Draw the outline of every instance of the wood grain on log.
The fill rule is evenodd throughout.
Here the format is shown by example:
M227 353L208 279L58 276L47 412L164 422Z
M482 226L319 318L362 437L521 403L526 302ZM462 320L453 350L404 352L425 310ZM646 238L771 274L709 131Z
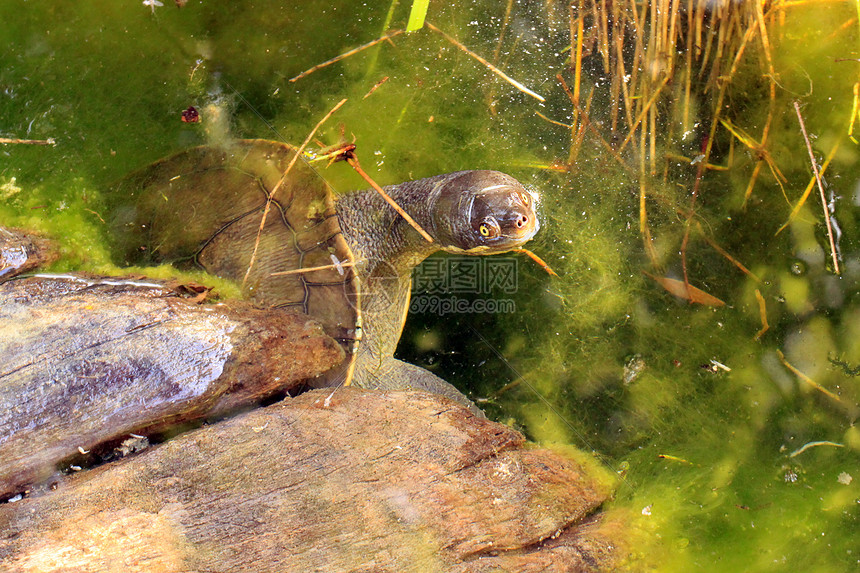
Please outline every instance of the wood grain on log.
M382 572L585 571L607 566L614 556L611 527L587 517L608 496L610 488L587 464L526 444L519 432L475 416L444 398L419 392L375 392L345 388L314 391L183 434L134 456L60 480L55 490L0 506L0 571L144 572L234 571L287 572L329 571Z
M27 272L54 261L58 258L58 254L51 241L39 236L38 234L0 227L0 281L6 280L14 276Z
M159 285L113 279L33 277L0 284L0 462L0 499L51 476L62 459L132 433L146 433L205 416L219 415L258 402L261 398L296 385L329 369L344 359L341 347L307 316L272 309L263 311L241 302L219 305L195 305L175 297L173 292Z

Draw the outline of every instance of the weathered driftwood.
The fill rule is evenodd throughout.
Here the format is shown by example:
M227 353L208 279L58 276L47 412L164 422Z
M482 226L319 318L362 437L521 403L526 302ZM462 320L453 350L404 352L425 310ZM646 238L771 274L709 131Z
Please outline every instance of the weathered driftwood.
M246 303L233 301L228 305L195 305L176 297L172 291L156 284L110 279L32 277L0 283L0 499L52 476L61 460L133 432L144 433L208 415L219 415L259 401L263 397L288 388L321 373L343 359L343 349L307 316L275 310L256 310Z
M39 267L56 260L57 256L56 250L52 248L50 241L33 233L27 233L17 230L0 227L0 280L4 280Z
M56 489L0 507L0 571L150 572L321 571L403 572L578 571L607 567L613 558L613 526L585 517L603 501L610 490L585 464L526 444L520 434L504 426L478 418L444 398L424 393L385 393L344 388L314 391L189 432L134 456L59 480Z

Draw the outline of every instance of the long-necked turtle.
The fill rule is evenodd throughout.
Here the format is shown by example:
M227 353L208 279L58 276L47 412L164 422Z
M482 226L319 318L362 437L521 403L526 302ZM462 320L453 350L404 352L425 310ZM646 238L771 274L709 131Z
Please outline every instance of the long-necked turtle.
M429 243L372 189L336 197L321 177L300 160L283 176L296 150L286 144L262 140L241 140L225 148L200 146L160 161L125 179L118 187L119 206L114 210L111 229L121 264L195 263L213 274L243 282L246 296L262 305L298 308L319 320L329 334L341 342L348 352L345 362L314 385L349 383L373 389L425 389L472 405L456 388L428 371L393 358L409 305L412 269L427 256L439 250L468 255L498 254L523 246L538 230L534 196L512 177L496 171L462 171L386 187L386 192L434 238ZM272 207L262 227L262 215L270 198Z

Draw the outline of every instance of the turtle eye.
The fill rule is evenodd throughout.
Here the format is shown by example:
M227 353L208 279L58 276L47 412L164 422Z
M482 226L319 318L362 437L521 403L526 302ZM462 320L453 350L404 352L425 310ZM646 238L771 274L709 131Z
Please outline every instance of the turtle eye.
M524 206L528 207L530 205L531 199L531 198L528 193L519 193L520 198Z
M500 234L500 230L497 222L492 218L487 218L479 225L478 230L481 236L486 239L490 239L495 238Z

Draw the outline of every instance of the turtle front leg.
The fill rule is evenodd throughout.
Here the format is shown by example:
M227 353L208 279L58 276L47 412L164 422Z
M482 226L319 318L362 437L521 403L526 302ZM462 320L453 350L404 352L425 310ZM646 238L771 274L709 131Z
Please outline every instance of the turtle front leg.
M380 390L400 390L423 391L441 395L467 407L474 414L485 419L485 414L470 400L462 393L452 385L424 368L399 360L389 356L381 359L373 368L357 367L351 383L362 388Z

